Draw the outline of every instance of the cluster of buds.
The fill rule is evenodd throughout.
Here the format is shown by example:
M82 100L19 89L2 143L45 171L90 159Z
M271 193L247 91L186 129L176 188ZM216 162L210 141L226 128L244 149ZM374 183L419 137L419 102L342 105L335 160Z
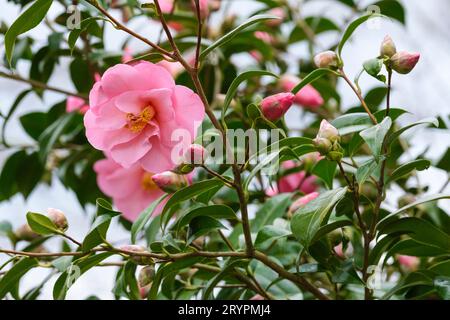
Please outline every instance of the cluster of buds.
M317 54L316 56L315 54L314 61L315 65L319 68L326 68L335 69L340 68L341 64L340 60L335 52L328 50L330 51L325 51Z
M387 35L384 39L381 45L380 52L381 57L386 58L386 66L391 69L401 74L407 74L412 71L419 60L421 54L417 53L412 53L404 51L397 52L396 46L391 37Z
M271 121L276 121L283 117L284 115L294 103L295 95L290 92L285 92L269 96L263 99L260 104L260 107L264 117Z
M142 255L138 255L140 254L150 253L149 252L146 248L140 245L124 245L119 248L119 249L125 252L130 258L130 260L139 265L153 265L154 263L153 259L149 256ZM132 254L134 253L138 254L136 255Z
M319 131L316 137L313 142L317 150L321 155L326 156L329 160L336 161L340 161L343 156L343 150L339 143L340 143L340 136L338 130L327 121L323 119L320 125Z

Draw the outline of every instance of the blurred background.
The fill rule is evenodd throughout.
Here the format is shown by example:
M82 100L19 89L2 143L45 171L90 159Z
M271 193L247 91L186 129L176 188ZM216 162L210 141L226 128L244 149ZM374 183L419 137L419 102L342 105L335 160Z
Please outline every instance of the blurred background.
M408 109L412 113L402 121L441 115L449 125L450 74L450 0L410 0L402 2L405 8L405 26L394 20L381 20L375 25L367 25L359 29L343 52L343 58L346 63L347 73L352 79L360 69L362 62L377 55L382 38L389 33L399 49L420 52L421 58L413 72L407 76L395 74L393 82L392 106ZM53 179L51 186L41 185L26 200L18 194L8 201L0 202L0 220L11 220L16 228L25 222L26 211L45 212L48 207L58 208L65 212L70 224L70 234L79 239L89 228L89 217L79 203L75 195L66 189L57 179ZM111 292L115 271L111 268L98 268L89 272L76 282L69 292L67 299L83 299L93 294L102 299L114 298ZM22 130L18 120L21 114L34 110L46 110L51 105L61 100L61 96L47 91L42 101L34 95L28 95L21 104L14 117L9 123L6 131L8 140L15 145L27 145L31 139ZM427 130L425 135L421 129L416 129L411 136L411 157L424 152L432 159L439 159L450 145L450 134L448 130ZM308 1L291 1L295 5L302 5L302 16L315 15L319 14L344 24L350 13L347 7L334 5L336 1L312 0ZM3 113L8 110L18 94L29 86L6 79L0 78L0 109ZM227 7L230 13L245 17L257 10L262 5L250 0L227 0L222 8ZM430 183L430 193L436 193L447 180L447 174L437 169L432 169L418 173L420 179ZM50 80L49 84L75 91L67 71L68 61L62 61ZM307 45L293 45L286 57L290 69L294 72L299 69L297 63L300 59L309 57ZM18 6L6 0L0 0L0 20L9 25L16 19L20 10ZM159 30L156 24L150 24L146 18L137 18L130 23L132 28L150 37L156 37ZM110 50L119 52L125 38L124 34L109 27L105 46ZM302 122L301 109L292 107L287 117L289 126L302 129L308 122ZM109 233L114 243L128 243L127 234L120 225L112 226ZM48 274L40 269L31 271L23 280L24 289L30 288L39 278L43 278ZM317 37L318 46L325 49L328 45L337 41L339 34L335 32L326 32ZM355 97L348 87L340 83L343 106L349 108L357 103ZM39 47L39 41L46 42L50 31L43 24L30 32L36 41L35 45ZM244 69L254 65L254 60L247 54L239 54L234 57L237 65ZM378 84L368 77L361 81L363 93ZM51 289L55 279L51 279L44 287L42 298L51 298ZM30 66L26 63L20 63L17 67L18 74L26 74ZM212 15L212 25L223 18L223 10ZM0 149L0 166L11 152ZM134 52L143 48L140 43L133 41L129 45ZM50 11L50 19L58 11L55 4ZM0 56L3 57L3 40L0 35ZM360 8L366 6L372 1L359 1ZM6 246L7 242L4 238L0 238L0 246ZM289 33L293 26L283 26ZM388 192L396 193L396 189Z

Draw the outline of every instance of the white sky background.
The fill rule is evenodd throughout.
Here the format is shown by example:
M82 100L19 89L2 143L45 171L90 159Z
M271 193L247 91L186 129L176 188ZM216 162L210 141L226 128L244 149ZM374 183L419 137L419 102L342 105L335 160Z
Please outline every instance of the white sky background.
M450 21L448 17L450 13L450 2L446 0L433 0L427 1L410 0L405 1L407 10L407 28L394 22L382 21L379 29L360 28L344 50L343 55L347 72L351 78L359 71L362 62L377 55L381 41L386 34L391 34L399 50L417 51L421 52L421 59L413 72L406 76L395 75L392 102L393 106L409 109L413 114L408 120L416 120L435 115L446 115L450 113ZM10 201L0 203L0 220L9 220L17 227L24 223L26 211L44 212L49 207L59 208L67 214L70 225L70 233L76 238L81 239L89 227L90 215L86 215L78 203L75 196L55 180L51 187L39 186L25 202L21 196L16 196ZM92 293L103 299L112 298L111 291L115 270L111 268L98 268L90 271L77 281L68 293L68 299L84 299ZM62 99L61 95L46 93L43 102L30 94L23 102L8 126L7 137L10 144L23 144L30 143L29 138L23 133L17 120L21 114L34 110L44 109ZM426 137L416 130L411 155L419 154L426 146L433 143L429 155L433 159L438 159L450 144L450 134L441 130L433 132L427 131ZM336 10L337 6L326 0L314 0L309 2L304 12L305 16L319 13L334 19L338 17L342 19L349 13L345 10ZM15 98L27 85L0 78L0 110L7 111ZM50 83L56 86L74 90L66 71L67 61L64 61L51 78ZM431 169L419 175L425 181L432 181L430 192L437 192L447 177L439 170ZM0 0L0 19L10 24L14 21L18 13L18 7L4 0ZM107 31L107 49L119 50L126 35L112 28ZM258 7L250 0L233 0L231 11L241 15L246 15ZM47 274L47 270L33 270L24 279L22 289L29 288L38 283ZM130 26L151 38L157 31L156 25L149 29L149 21L136 19ZM356 99L350 90L341 83L340 91L343 99L343 105L349 107L356 104ZM48 34L48 29L41 25L31 32L38 43L44 43ZM307 54L305 48L300 45L292 49L287 59L294 62ZM127 235L119 226L112 226L109 235L113 241L126 239ZM299 127L300 111L292 108L288 117L290 125ZM365 76L361 81L363 92L378 84ZM324 48L336 39L335 35L319 37L318 41ZM43 298L51 298L51 291L55 278L45 285ZM243 67L252 60L245 55L240 55L236 58ZM18 66L19 73L26 76L29 66L23 63ZM137 51L143 46L133 40L131 47ZM8 154L0 151L0 166ZM51 10L52 16L60 10L55 5ZM0 246L7 246L6 241L0 239ZM219 13L213 19L220 19ZM292 64L292 69L296 71L296 66ZM0 52L3 56L3 43Z

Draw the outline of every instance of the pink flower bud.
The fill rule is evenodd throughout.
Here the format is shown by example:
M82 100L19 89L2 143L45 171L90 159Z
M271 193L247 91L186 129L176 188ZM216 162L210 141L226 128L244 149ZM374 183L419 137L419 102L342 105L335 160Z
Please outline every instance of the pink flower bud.
M288 110L292 105L294 101L295 95L289 92L281 93L270 96L263 99L260 105L263 114L268 120L275 121L281 118Z
M332 143L336 142L334 141L339 141L340 138L338 130L333 126L326 120L322 120L322 121L320 125L319 131L317 135L317 138L321 138L329 140Z
M66 112L70 113L71 112L77 111L82 114L85 114L89 108L85 100L79 97L71 96L70 95L67 99L66 104Z
M384 56L391 57L397 52L395 44L392 39L389 35L386 35L381 45L380 51L380 55L383 57Z
M338 58L335 52L331 51L325 51L318 54L314 57L314 61L315 65L319 68L337 68L339 64Z
M274 37L268 33L267 32L259 31L255 31L254 34L255 38L259 39L268 44L273 44L275 41Z
M416 270L418 267L420 263L420 260L416 257L415 256L399 255L397 257L399 264L411 270Z
M307 203L308 203L319 196L319 193L317 192L312 192L298 199L290 205L289 211L293 213L297 211L299 209L305 207Z
M304 87L295 95L295 102L307 108L315 109L323 105L324 101L322 97L318 91L312 86L308 85Z
M15 235L18 240L29 241L31 241L39 237L39 235L33 231L32 230L28 224L24 224L15 231Z
M143 253L148 253L148 251L145 247L138 245L124 245L120 247L119 248L119 249L126 252L130 257L131 261L135 262L136 264L143 265L150 265L154 264L154 262L152 258L148 256L142 255L133 255L133 253L138 253L136 254Z
M162 190L168 193L173 193L181 188L187 186L188 182L186 178L182 175L180 175L170 171L166 171L161 173L153 175L152 178L153 182Z
M259 63L261 63L263 61L263 57L261 53L259 51L255 50L250 50L252 51L249 51L250 56Z
M54 223L57 228L63 231L67 230L68 226L67 218L61 210L52 208L48 208L47 211L47 215L52 222Z
M268 11L267 14L272 15L279 18L280 19L271 19L266 21L266 25L270 27L274 27L278 26L282 23L286 16L286 13L284 9L280 7L276 7Z
M191 144L185 154L184 157L185 162L191 164L198 165L202 165L207 157L208 157L208 153L206 149L201 145L197 144Z
M412 71L419 60L421 54L417 53L411 53L403 51L402 51L393 55L390 60L390 64L392 68L392 69L401 74L407 74Z
M330 152L332 147L332 144L328 139L322 138L315 137L317 138L313 139L313 143L316 148L321 155L326 155Z

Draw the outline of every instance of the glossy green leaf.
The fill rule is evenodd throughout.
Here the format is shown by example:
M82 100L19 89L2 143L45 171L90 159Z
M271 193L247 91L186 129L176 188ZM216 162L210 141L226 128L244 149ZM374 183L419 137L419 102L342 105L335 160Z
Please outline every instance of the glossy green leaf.
M338 46L338 54L341 55L344 46L349 39L358 27L369 19L372 18L379 17L383 17L383 15L370 13L372 14L365 15L356 19L350 23L343 34Z
M256 77L269 76L273 77L278 78L276 75L271 72L263 70L251 70L242 73L235 78L228 89L225 98L222 109L222 119L225 119L224 118L229 106L234 98L239 87L243 82L251 78Z
M347 191L347 188L340 188L321 193L318 197L311 201L302 208L298 209L294 214L291 221L291 229L293 233L306 249L311 245L314 238L318 230L327 223L331 211L337 203L340 200L344 197Z
M322 159L313 167L312 172L315 175L324 181L326 185L329 189L333 189L333 180L336 173L337 166L337 162L328 160L326 159Z
M371 150L376 160L378 161L380 157L382 151L382 147L386 136L392 125L392 120L387 116L382 122L368 129L366 129L360 132L360 136L362 137L367 144Z
M15 20L8 30L5 35L5 52L8 61L10 65L14 48L15 42L18 36L32 29L38 25L42 21L46 15L53 1L54 0L37 0Z
M244 267L248 264L248 260L229 260L222 269L222 270L209 280L203 293L202 298L202 299L206 300L209 299L212 294L214 289L218 284L218 283L231 274L232 274L236 267Z
M175 225L175 229L179 229L188 224L195 218L205 216L216 219L227 219L236 220L237 218L236 214L229 206L223 205L209 205L211 206L206 206L195 208L192 210L188 211L182 216L178 220Z
M291 202L291 194L280 194L267 199L266 201L258 210L255 215L255 217L251 222L251 231L256 234L260 229L267 225L271 225L276 218L282 217L285 213Z
M450 195L442 194L436 194L432 195L429 195L422 198L416 201L397 210L388 215L378 222L377 226L378 230L380 228L388 221L393 217L405 211L421 204L422 204L439 200L444 199L450 199Z
M424 119L408 125L396 131L390 135L388 140L388 144L392 143L397 138L406 131L416 126L421 125L432 125L436 127L438 127L439 123L438 119L434 118L430 118Z
M223 182L217 179L211 179L209 180L201 181L188 186L181 189L174 193L167 202L161 214L162 218L163 225L166 225L172 215L170 211L173 207L181 202L192 199L197 196L201 194L217 187L223 185Z
M336 76L336 72L330 69L321 68L313 71L303 78L303 80L290 91L294 94L298 93L299 91L307 85L319 79L329 73L335 74Z
M429 160L422 159L418 159L404 164L399 167L393 171L387 180L387 183L397 180L406 176L415 170L420 171L422 171L428 169L430 165L431 164Z
M31 269L38 266L39 262L37 259L31 258L21 258L18 262L14 264L11 268L5 275L0 278L0 299L3 299L6 295L9 292L17 285L23 275L24 275Z
M258 233L254 244L257 249L259 249L264 250L274 242L279 239L289 236L291 233L290 231L283 228L271 225L265 225Z
M61 233L61 232L51 220L46 216L38 213L28 212L26 216L28 224L33 231L38 234L43 235L57 234Z
M132 226L131 231L131 242L134 243L136 242L136 238L138 233L143 229L150 219L154 211L158 206L167 196L168 195L164 195L159 198L150 204L139 216L135 221Z

